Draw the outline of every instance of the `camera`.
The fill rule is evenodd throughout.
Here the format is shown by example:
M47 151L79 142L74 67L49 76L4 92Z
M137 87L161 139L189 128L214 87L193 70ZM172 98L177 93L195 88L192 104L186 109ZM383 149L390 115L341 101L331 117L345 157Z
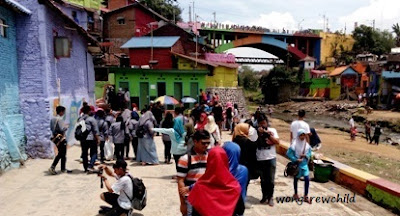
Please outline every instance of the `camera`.
M93 173L97 173L98 177L99 176L102 176L103 172L103 168L100 167L98 170L93 170ZM100 177L100 188L103 188L103 181L102 177Z

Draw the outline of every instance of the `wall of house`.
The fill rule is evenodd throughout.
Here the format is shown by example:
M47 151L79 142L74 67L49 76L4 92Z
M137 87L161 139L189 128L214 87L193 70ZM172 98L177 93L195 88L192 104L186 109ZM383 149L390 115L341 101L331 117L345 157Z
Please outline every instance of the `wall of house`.
M95 9L99 10L101 6L101 4L103 0L63 0L72 3L89 8ZM108 2L113 2L118 0L111 0Z
M340 81L340 77L331 77L330 80L330 84L329 86L330 90L330 94L329 98L334 100L339 98L341 94L341 86L339 81L337 81L338 78ZM338 83L339 82L339 85Z
M237 73L237 69L233 68L229 68L220 66L215 68L214 67L213 75L211 76L207 76L206 79L206 86L209 87L236 87L238 86Z
M178 60L178 69L181 70L193 70L194 66L195 66L195 62L190 60L179 57ZM202 64L197 64L197 69L200 70L208 70L207 66Z
M23 116L20 111L19 98L18 80L17 59L16 34L17 27L15 21L15 16L26 16L21 14L16 14L11 10L0 6L0 19L4 20L9 27L6 28L6 37L0 36L0 48L1 52L0 57L0 135L0 173L12 167L19 167L19 159L26 160Z
M154 29L153 30L157 28L157 26L152 26L154 27L149 26L149 22L150 23L160 20L160 19L153 14L150 13L142 8L143 7L137 6L139 7L135 7L135 26L134 33L135 31L135 36L142 36L147 34L151 32L151 29Z
M352 37L351 35L346 35L344 41L343 39L340 43L339 36L333 33L320 32L320 37L322 38L321 43L321 47L320 51L321 55L320 60L321 58L321 64L329 65L333 63L334 63L334 59L331 57L333 51L332 44L336 42L334 41L339 41L337 49L338 47L338 50L341 44L345 49L346 50L351 50L353 46L355 41Z
M182 93L183 97L191 95L191 83L198 83L198 89L205 89L205 78L207 71L191 70L192 71L172 70L156 70L140 69L118 68L114 68L110 69L110 73L115 73L115 77L116 89L120 87L121 82L129 82L129 90L132 97L136 97L140 102L140 83L149 83L149 101L154 99L158 97L157 84L159 82L166 82L166 95L174 96L174 82L182 83ZM142 108L141 104L138 105Z
M70 18L74 20L81 26L86 30L87 30L88 24L88 15L86 11L86 10L81 9L70 6L64 5L59 5L59 6L65 14L67 14ZM75 11L77 15L77 21L73 18L72 13L74 11Z
M154 65L153 68L156 69L172 69L173 67L171 51L170 52L171 48L153 48L153 60L158 60L158 64ZM142 48L138 49L129 49L130 65L149 65L149 61L151 60L151 49L149 48Z
M27 153L33 157L49 158L54 155L49 139L51 135L49 124L51 118L55 113L55 106L62 105L67 108L65 117L66 123L69 123L69 129L67 133L69 143L75 142L72 132L78 116L78 111L83 99L94 104L94 74L93 63L91 55L87 53L87 42L79 33L64 28L65 24L61 17L55 12L44 5L40 4L36 1L24 0L18 1L32 11L32 15L27 19L17 19L18 26L20 27L17 33L18 51L18 60L21 106L26 129L27 147ZM67 37L71 40L72 48L70 57L57 59L54 56L54 35ZM58 99L58 93L57 80L60 80L60 99Z
M108 9L110 10L114 10L122 7L127 6L127 5L132 3L136 1L134 0L109 0L108 3Z

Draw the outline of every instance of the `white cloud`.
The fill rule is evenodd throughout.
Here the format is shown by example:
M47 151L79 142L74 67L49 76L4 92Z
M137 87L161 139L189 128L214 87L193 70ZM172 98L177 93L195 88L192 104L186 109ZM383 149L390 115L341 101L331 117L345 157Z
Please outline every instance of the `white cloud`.
M297 29L297 24L292 15L288 12L282 13L273 11L267 14L260 14L258 18L250 22L250 25L260 26L272 29L276 29L280 30L283 28L291 30L293 30Z
M359 25L362 24L372 26L374 19L375 21L375 27L382 29L391 29L391 27L394 23L399 22L400 18L400 5L399 0L370 0L369 5L359 8L350 14L340 17L339 20L342 24L346 23L352 30L356 21Z

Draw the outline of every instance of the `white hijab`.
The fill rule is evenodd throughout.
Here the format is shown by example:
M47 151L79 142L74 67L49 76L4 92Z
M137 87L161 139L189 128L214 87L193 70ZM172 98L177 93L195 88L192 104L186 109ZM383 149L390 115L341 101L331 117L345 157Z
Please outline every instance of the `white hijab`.
M297 133L297 137L296 138L292 144L290 148L295 152L295 156L298 158L300 158L300 155L305 154L311 147L310 146L306 141L306 139L302 140L300 139L300 135L305 134L305 133L304 129L299 129ZM304 153L303 152L304 150Z
M210 133L214 133L217 130L218 126L215 121L214 117L211 115L210 115L206 118L208 118L208 123L206 124L204 129Z

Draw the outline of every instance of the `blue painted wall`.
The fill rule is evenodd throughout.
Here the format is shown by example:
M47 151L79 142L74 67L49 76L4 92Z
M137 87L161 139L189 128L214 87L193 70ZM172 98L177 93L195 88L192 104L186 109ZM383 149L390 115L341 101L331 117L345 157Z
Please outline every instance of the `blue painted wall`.
M91 55L87 53L87 41L76 31L63 28L66 24L58 14L44 5L38 3L38 0L20 0L18 1L33 12L28 19L19 19L17 16L17 23L20 27L17 33L18 53L18 62L20 87L21 109L24 116L25 127L27 142L27 154L32 157L49 158L54 155L52 146L49 139L51 135L49 125L50 119L55 113L55 107L59 104L65 106L67 110L65 117L66 123L70 123L70 130L66 133L72 138L72 129L75 125L78 114L79 108L84 100L94 105L94 69ZM55 59L54 54L54 35L66 37L70 39L72 45L71 56L68 58ZM57 79L61 80L61 101L58 100ZM72 139L69 139L69 144L76 141Z
M0 6L0 19L4 20L9 27L6 28L6 37L0 36L0 118L0 173L12 167L19 167L19 159L26 160L25 147L23 117L20 111L19 98L17 60L16 35L16 29L15 16L23 16L25 15L16 14L11 10Z

